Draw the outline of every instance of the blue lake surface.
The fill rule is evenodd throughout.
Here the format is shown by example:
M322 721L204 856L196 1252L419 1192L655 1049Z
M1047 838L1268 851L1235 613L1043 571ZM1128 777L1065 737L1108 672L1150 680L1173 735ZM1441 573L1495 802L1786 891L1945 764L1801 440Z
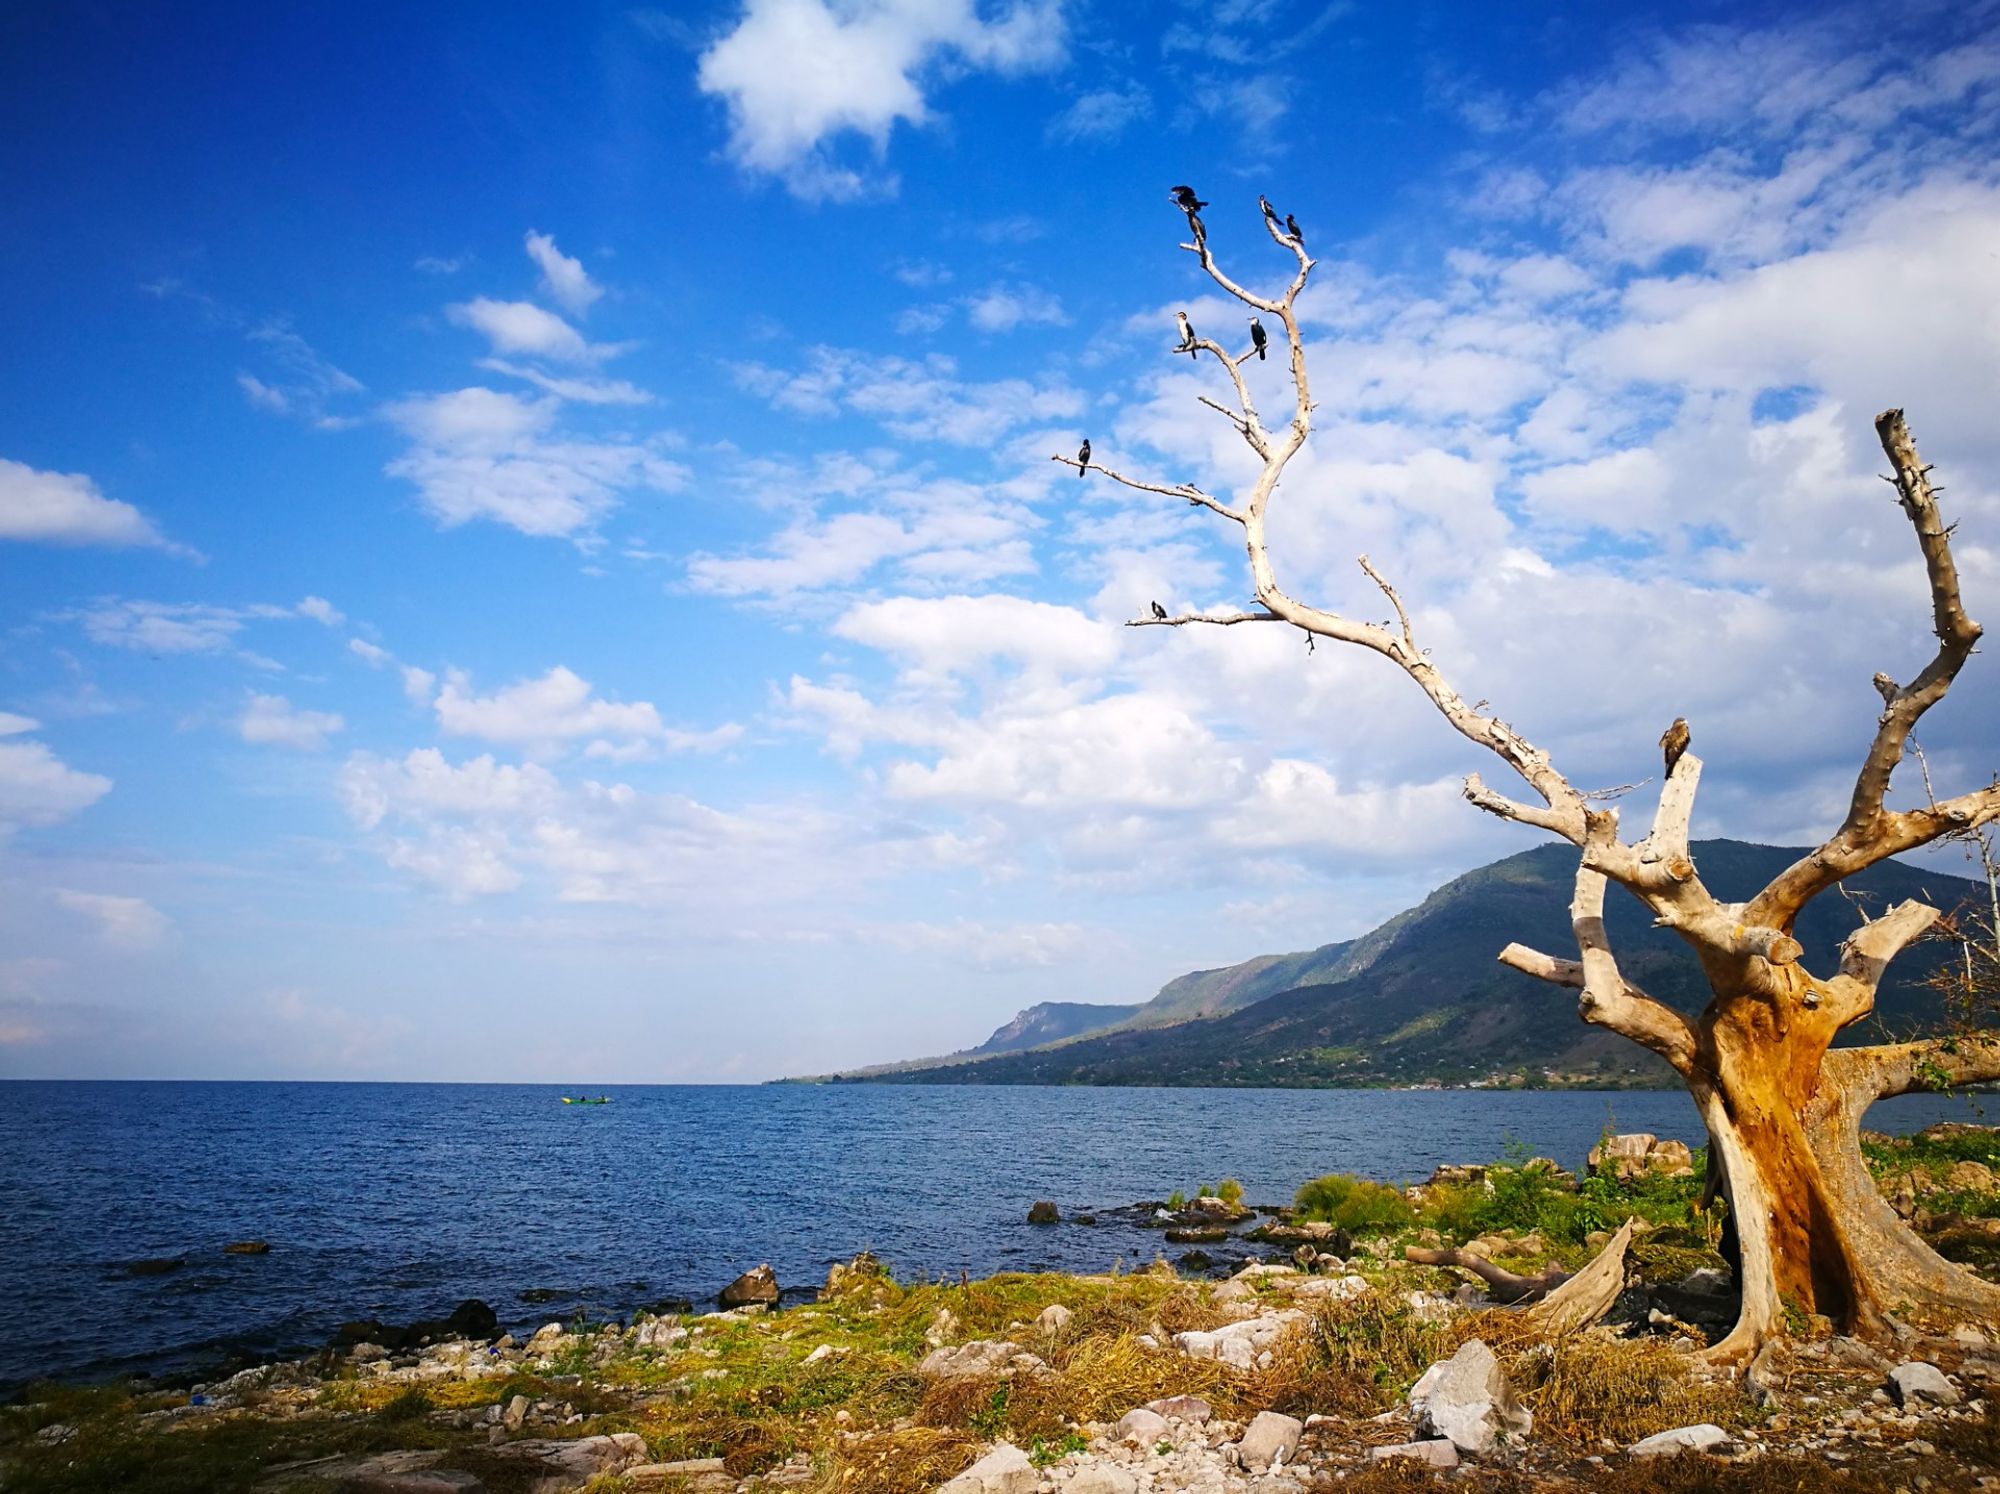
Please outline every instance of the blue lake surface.
M1160 1237L1127 1225L1028 1227L1027 1205L1047 1197L1069 1212L1110 1208L1234 1175L1255 1203L1286 1203L1303 1180L1333 1170L1409 1182L1442 1163L1493 1160L1514 1140L1574 1168L1606 1125L1702 1142L1696 1111L1682 1093L1320 1091L938 1087L615 1087L608 1107L565 1107L550 1086L0 1081L0 1296L18 1326L0 1337L0 1390L30 1379L198 1369L232 1354L311 1349L351 1318L404 1322L444 1316L462 1298L481 1297L515 1328L571 1316L618 1317L665 1297L706 1302L741 1270L769 1261L786 1287L817 1283L830 1263L870 1247L907 1277L1042 1268L1093 1271L1154 1256ZM1976 1102L1913 1095L1877 1106L1868 1124L1891 1132L1980 1115ZM187 1266L164 1276L130 1277L124 1262L185 1255ZM222 1256L227 1241L266 1239L269 1256Z

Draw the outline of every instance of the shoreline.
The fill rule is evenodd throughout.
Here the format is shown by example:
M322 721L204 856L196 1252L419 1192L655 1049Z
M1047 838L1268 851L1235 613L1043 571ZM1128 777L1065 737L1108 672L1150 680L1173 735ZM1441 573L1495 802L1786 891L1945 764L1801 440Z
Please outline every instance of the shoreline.
M1336 1474L1363 1491L1392 1474L1378 1450L1412 1443L1411 1459L1446 1458L1428 1412L1408 1395L1427 1367L1460 1353L1489 1356L1539 1430L1448 1454L1479 1478L1532 1478L1540 1489L1599 1488L1607 1471L1642 1464L1633 1443L1697 1423L1717 1428L1705 1465L1856 1469L1839 1488L1896 1487L1950 1446L1967 1470L1985 1448L2000 1460L2000 1345L1963 1325L1923 1325L1899 1353L1956 1378L1937 1399L1905 1404L1876 1351L1809 1330L1787 1353L1799 1390L1760 1406L1733 1377L1702 1371L1692 1351L1725 1329L1732 1307L1686 1151L1677 1144L1627 1147L1580 1179L1542 1158L1447 1168L1404 1190L1333 1176L1301 1190L1298 1208L1259 1212L1231 1199L1226 1179L1209 1197L1138 1202L1160 1247L1137 1271L1006 1274L939 1282L901 1281L865 1253L790 1294L765 1271L730 1284L743 1301L711 1312L638 1313L610 1322L552 1321L513 1336L475 1302L386 1344L367 1337L384 1325L355 1322L337 1345L184 1385L45 1386L0 1413L0 1479L10 1491L208 1488L407 1491L595 1488L733 1494L766 1488L918 1494L997 1457L1020 1494L1195 1488L1289 1494ZM1404 1259L1404 1246L1472 1242L1509 1269L1580 1264L1599 1249L1611 1214L1638 1219L1625 1288L1600 1325L1551 1344L1457 1272ZM1942 1175L1910 1202L1936 1241L2000 1241L2000 1174L1989 1215L1933 1214L1925 1200L1956 1198ZM1879 1141L1885 1179L1901 1183L1932 1163L1924 1139ZM1291 1443L1277 1474L1244 1467L1272 1435ZM1977 1139L2000 1162L2000 1135Z

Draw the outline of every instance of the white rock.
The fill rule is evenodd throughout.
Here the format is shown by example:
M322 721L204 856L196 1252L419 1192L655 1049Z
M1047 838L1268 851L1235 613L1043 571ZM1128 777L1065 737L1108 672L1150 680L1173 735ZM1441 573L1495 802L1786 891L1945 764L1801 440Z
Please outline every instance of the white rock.
M1920 1361L1912 1361L1897 1367L1889 1372L1887 1388L1899 1407L1906 1410L1926 1402L1942 1406L1957 1405L1961 1399L1959 1392L1936 1366Z
M1037 1472L1024 1452L1010 1443L1000 1442L985 1456L965 1471L940 1487L939 1494L1035 1494L1039 1480Z
M1179 1420L1196 1424L1206 1423L1213 1415L1213 1408L1205 1399L1191 1395L1178 1395L1160 1399L1147 1403L1144 1409L1170 1420Z
M1370 1282L1358 1275L1346 1275L1338 1278L1312 1277L1282 1284L1290 1294L1298 1297L1340 1301L1350 1300L1370 1290Z
M1117 1439L1149 1450L1165 1437L1168 1430L1166 1418L1157 1411L1142 1407L1130 1411L1115 1425Z
M1456 1468L1460 1461L1457 1448L1450 1440L1441 1438L1371 1448L1368 1455L1372 1461L1381 1461L1406 1459L1425 1463L1434 1468L1447 1469Z
M1036 1320L1037 1329L1046 1334L1054 1334L1066 1327L1074 1315L1071 1309L1059 1303L1045 1308Z
M1288 1459L1296 1449L1303 1430L1303 1424L1298 1419L1272 1411L1258 1412L1249 1424L1237 1446L1238 1455L1245 1469L1257 1471L1268 1470Z
M1418 1410L1419 1431L1448 1438L1463 1452L1485 1453L1501 1441L1525 1438L1532 1426L1532 1414L1520 1405L1491 1350L1479 1339L1468 1340L1451 1359L1429 1369L1410 1393L1411 1405Z
M1734 1442L1728 1433L1714 1424L1697 1424L1658 1433L1633 1444L1628 1450L1629 1455L1642 1458L1673 1454L1686 1451L1709 1452L1722 1452L1733 1448Z
M1067 1486L1071 1494L1136 1494L1139 1482L1132 1473L1113 1465L1093 1462L1084 1466L1072 1477Z
M1003 1340L977 1340L958 1346L938 1349L927 1355L917 1366L917 1373L926 1379L945 1380L982 1377L999 1373L1007 1368L1036 1369L1044 1367L1041 1360L1023 1352L1013 1343Z

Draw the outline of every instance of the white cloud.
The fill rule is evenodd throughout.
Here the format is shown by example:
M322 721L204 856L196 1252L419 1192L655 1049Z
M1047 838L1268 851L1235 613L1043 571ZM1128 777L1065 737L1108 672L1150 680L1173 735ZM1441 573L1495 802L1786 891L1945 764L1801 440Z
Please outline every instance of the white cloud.
M202 604L179 604L132 600L106 600L78 613L87 636L99 644L155 654L217 652L232 646L247 616L242 610Z
M88 476L38 470L19 462L0 458L0 539L70 546L88 546L173 548L141 512L126 502L105 497Z
M350 651L372 667L380 667L392 661L392 656L388 651L373 643L359 638L349 638L347 646Z
M1017 0L989 21L981 18L972 0L857 0L836 6L824 0L748 0L737 27L711 45L699 61L698 82L702 91L726 101L730 118L729 155L746 169L781 176L801 198L854 199L871 188L863 173L838 163L825 147L831 139L849 133L865 138L880 158L897 121L922 126L931 116L922 85L925 74L947 59L959 68L1013 73L1052 65L1064 55L1064 28L1058 0Z
M1082 394L1064 382L1012 379L971 383L960 378L956 360L936 353L919 360L816 347L799 370L787 371L749 362L735 371L743 386L794 413L829 417L843 409L872 418L900 439L942 441L957 445L985 447L1024 424L1075 417L1086 405Z
M591 279L578 259L562 254L552 236L530 230L525 237L525 250L542 272L542 287L546 293L574 315L582 316L605 293Z
M246 743L281 746L300 751L321 751L328 745L328 738L344 729L344 718L339 714L300 709L281 696L253 692L237 724L239 736Z
M114 786L109 778L67 767L43 742L0 740L0 839L24 826L50 826L91 806ZM0 737L11 738L36 728L27 718L9 715Z
M488 696L474 695L469 678L461 671L450 671L433 704L444 733L521 747L539 755L553 755L572 742L591 738L586 756L625 762L658 752L712 752L732 744L742 733L734 722L703 733L668 727L650 702L617 703L596 696L588 682L560 665L543 676L521 680Z
M406 665L401 668L402 687L406 698L414 704L429 706L432 699L437 679L433 672L419 667Z
M494 742L545 747L580 737L656 737L664 729L655 707L647 702L619 704L594 697L590 683L560 665L539 678L525 679L484 698L471 693L470 679L461 671L450 672L434 703L441 729L449 734L471 736Z
M846 501L856 471L871 478L867 491L881 511L845 511L801 517L770 538L758 552L727 557L698 552L688 560L687 577L693 589L722 595L785 597L797 592L852 587L882 566L894 566L906 583L931 590L962 586L1035 570L1026 536L1038 522L1030 510L1011 494L956 481L917 481L912 475L864 464L836 464L811 475L780 465L755 468L753 493L768 485L797 499L836 495Z
M686 470L662 455L663 441L567 439L551 430L558 402L551 397L533 402L482 387L404 400L385 412L414 439L412 448L385 470L418 486L427 510L447 529L476 519L492 519L533 537L583 536L631 489L671 491L686 482Z
M0 737L30 733L39 729L40 723L34 719L8 712L0 712Z
M139 897L98 893L62 888L54 891L56 902L65 909L96 920L100 936L106 943L123 949L140 950L156 947L164 940L172 925L166 915Z
M1081 95L1063 112L1050 121L1046 131L1047 138L1058 143L1073 144L1083 141L1109 141L1123 134L1127 128L1152 114L1152 100L1146 89L1135 82L1122 87L1099 89Z
M641 405L653 402L654 395L628 381L554 376L537 369L498 358L485 358L478 361L479 367L530 383L561 400L588 405Z
M508 302L482 297L447 307L447 318L487 337L495 354L538 356L571 363L595 362L623 350L617 345L591 344L564 319L530 302Z
M1075 609L1001 595L957 596L933 598L898 597L851 607L833 625L834 634L906 660L929 676L943 678L963 672L1002 658L1030 670L1062 675L1096 675L1110 668L1117 659L1120 644L1114 629Z
M1066 325L1069 319L1064 313L1059 299L1042 288L1016 283L995 285L973 297L967 303L968 316L973 325L983 331L1006 332L1023 325Z
M308 618L329 627L336 627L345 621L344 615L326 599L310 595L297 604L296 611L300 616Z

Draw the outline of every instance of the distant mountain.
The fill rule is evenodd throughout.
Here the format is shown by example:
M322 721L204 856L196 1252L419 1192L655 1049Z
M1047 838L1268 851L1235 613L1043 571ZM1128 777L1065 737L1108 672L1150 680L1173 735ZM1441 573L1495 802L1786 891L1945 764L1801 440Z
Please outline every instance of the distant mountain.
M789 1081L798 1083L890 1081L915 1070L929 1070L979 1062L1001 1055L1066 1041L1077 1037L1115 1029L1146 1009L1144 1004L1115 1005L1068 1002L1042 1002L1021 1011L978 1046L947 1055L895 1061L829 1075L805 1076Z
M1147 1009L1141 1005L1116 1005L1067 1002L1043 1002L1019 1012L1010 1022L995 1031L985 1042L967 1052L967 1056L982 1056L1020 1051L1119 1026Z
M1549 844L1461 876L1359 940L1178 978L1116 1030L940 1066L915 1066L869 1075L884 1082L1341 1086L1482 1081L1643 1086L1673 1082L1665 1066L1642 1049L1577 1019L1573 995L1499 966L1495 956L1511 940L1563 955L1574 949L1566 912L1577 862L1574 848ZM1613 888L1608 911L1612 942L1628 980L1683 1011L1698 1011L1708 997L1691 953L1636 902ZM1946 954L1946 945L1918 943L1894 963L1878 997L1878 1012L1848 1040L1875 1041L1935 1026L1943 1011L1922 981ZM1704 881L1721 899L1746 899L1802 852L1717 839L1693 846ZM1890 861L1847 881L1847 892L1874 910L1913 896L1946 908L1983 889L1968 881ZM1852 903L1831 892L1808 906L1795 931L1814 969L1830 972L1838 943L1860 920Z

